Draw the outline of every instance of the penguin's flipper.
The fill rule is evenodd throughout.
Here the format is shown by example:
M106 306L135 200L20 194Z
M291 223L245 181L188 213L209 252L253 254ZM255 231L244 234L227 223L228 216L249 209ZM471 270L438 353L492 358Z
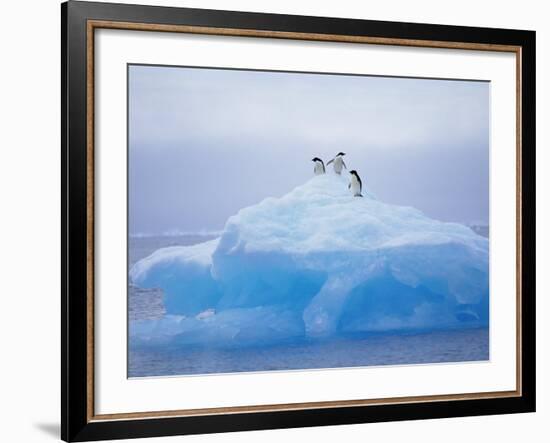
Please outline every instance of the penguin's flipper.
M347 167L344 161L342 160L343 165L347 170Z
M351 183L348 184L348 189L351 189Z
M335 160L333 159L331 160L327 163L327 166L333 162Z

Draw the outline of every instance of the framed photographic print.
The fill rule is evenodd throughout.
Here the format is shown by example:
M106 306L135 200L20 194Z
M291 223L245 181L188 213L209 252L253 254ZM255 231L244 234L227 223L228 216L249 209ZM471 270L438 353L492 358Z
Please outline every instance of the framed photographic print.
M68 1L62 8L62 439L81 441L535 411L535 32L525 31Z

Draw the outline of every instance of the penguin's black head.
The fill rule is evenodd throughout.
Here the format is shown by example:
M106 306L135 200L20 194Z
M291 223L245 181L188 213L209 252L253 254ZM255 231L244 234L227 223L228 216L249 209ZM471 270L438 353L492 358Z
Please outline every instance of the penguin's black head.
M314 158L310 161L315 161L313 162L317 161L321 161L322 163L322 160L320 158L316 157Z
M352 170L351 169L350 174L357 176L358 176L358 174L356 170Z
M344 156L347 155L343 152L340 152L336 155L339 156Z

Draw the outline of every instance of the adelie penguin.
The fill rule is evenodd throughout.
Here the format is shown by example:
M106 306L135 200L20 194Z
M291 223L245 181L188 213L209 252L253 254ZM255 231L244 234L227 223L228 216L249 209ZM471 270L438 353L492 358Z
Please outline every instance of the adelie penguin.
M361 193L362 191L362 184L361 180L359 176L355 170L353 170L349 172L351 176L350 183L348 187L351 191L354 197L363 197Z
M321 158L316 157L311 160L314 162L314 174L316 175L320 175L325 174L325 167L324 163Z
M333 167L336 174L340 175L342 171L343 167L344 168L348 169L343 160L343 156L347 155L343 152L339 152L334 158L327 163L327 166L332 163L333 163Z

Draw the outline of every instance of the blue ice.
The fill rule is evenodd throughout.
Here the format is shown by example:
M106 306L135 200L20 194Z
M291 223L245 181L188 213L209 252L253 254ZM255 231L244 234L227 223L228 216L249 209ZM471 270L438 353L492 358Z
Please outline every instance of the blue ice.
M150 343L172 341L184 344L240 345L257 344L300 338L334 336L338 334L479 327L489 325L489 241L465 226L431 219L415 208L384 203L363 188L363 198L352 197L348 189L348 178L331 174L314 177L280 198L268 198L257 204L243 209L228 219L222 234L218 239L195 245L160 249L135 264L130 271L131 282L143 288L162 288L167 315L164 319L133 322L129 331L133 340Z

